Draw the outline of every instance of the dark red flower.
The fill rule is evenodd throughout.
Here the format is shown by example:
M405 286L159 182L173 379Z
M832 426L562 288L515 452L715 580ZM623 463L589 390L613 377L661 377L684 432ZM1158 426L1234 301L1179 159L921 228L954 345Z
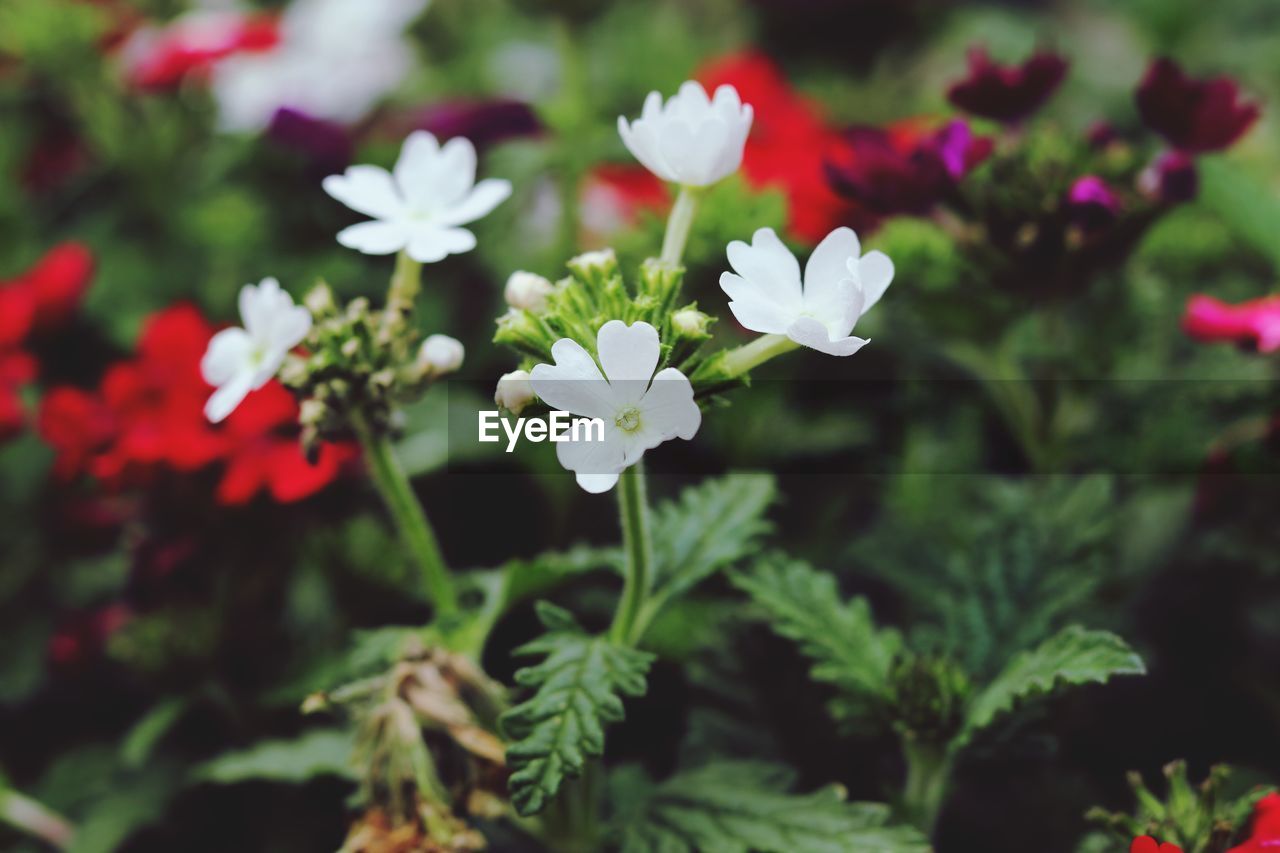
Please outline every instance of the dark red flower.
M1280 849L1280 794L1272 792L1261 798L1255 806L1251 836L1246 842L1231 849L1228 853L1263 853Z
M1141 191L1153 199L1166 204L1176 204L1192 200L1198 195L1199 183L1198 172L1194 158L1189 154L1175 150L1169 150L1161 153L1138 177L1138 186Z
M926 215L952 190L957 182L991 153L992 140L973 136L965 122L952 122L938 130L924 131L918 122L903 122L889 128L855 127L846 132L847 147L838 158L828 164L828 174L834 188L880 215Z
M1256 347L1259 352L1268 353L1280 350L1280 295L1260 298L1235 305L1228 304L1208 295L1195 295L1188 301L1183 320L1183 329L1190 336L1202 342L1228 342Z
M815 244L840 224L864 225L872 218L855 204L835 193L826 179L824 164L843 144L842 132L827 124L820 107L794 90L773 61L758 53L750 52L723 57L702 68L695 76L710 92L720 85L734 85L742 99L753 106L755 118L744 151L742 170L748 182L756 188L779 188L788 198L788 231L795 239Z
M416 128L429 131L442 140L459 136L468 138L480 149L508 139L537 134L541 129L541 124L536 114L528 104L514 99L462 99L435 104L423 110L416 121Z
M184 16L159 29L138 30L124 48L127 80L134 86L148 90L161 90L175 87L189 76L206 74L217 61L237 53L264 51L277 46L280 37L276 17L268 15L249 15L237 12L204 12Z
M1138 88L1136 98L1139 112L1145 124L1163 137L1174 147L1186 152L1199 153L1226 149L1246 133L1260 116L1260 106L1256 103L1242 101L1237 82L1226 76L1193 80L1172 60L1160 57L1150 66Z
M1182 853L1181 848L1169 843L1160 843L1150 836L1143 836L1135 838L1130 847L1130 853Z
M328 175L343 171L352 160L354 144L350 134L344 126L327 120L314 118L302 112L285 107L276 111L266 132L269 139L284 147L300 153L318 175Z
M1002 65L992 61L984 48L975 47L968 54L968 75L948 88L948 100L955 106L972 114L1006 123L1020 121L1039 109L1057 89L1065 77L1069 64L1065 58L1053 52L1038 50L1020 65Z

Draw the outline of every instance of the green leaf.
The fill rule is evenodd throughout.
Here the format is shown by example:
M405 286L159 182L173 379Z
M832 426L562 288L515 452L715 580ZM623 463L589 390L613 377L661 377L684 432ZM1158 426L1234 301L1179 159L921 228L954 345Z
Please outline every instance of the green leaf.
M1276 267L1280 267L1280 247L1274 237L1280 227L1280 202L1268 191L1267 182L1247 172L1234 162L1221 157L1202 157L1197 162L1200 179L1200 203L1221 217L1240 237L1272 262Z
M1105 631L1091 630L1075 625L1061 631L1036 648L1017 655L995 679L974 698L967 713L964 727L956 739L956 747L965 744L974 733L991 724L1000 714L1012 710L1019 702L1035 696L1054 692L1063 686L1107 682L1112 675L1146 674L1144 662L1120 637Z
M632 784L628 802L618 804L623 817L618 831L622 853L684 853L688 851L714 851L718 853L820 853L856 850L862 853L919 853L930 850L927 841L913 828L887 825L890 810L881 804L846 802L842 788L834 786L807 794L786 793L794 781L789 770L777 765L745 761L722 761L679 774L638 797Z
M302 783L316 776L327 775L355 778L349 763L354 741L348 731L336 729L317 729L293 739L266 740L240 751L226 753L197 767L193 772L198 780L222 784L232 784L253 780L264 780L287 783Z
M521 815L539 813L557 792L566 776L579 776L589 756L601 756L604 746L604 726L624 718L622 696L640 696L646 691L645 676L654 656L612 643L607 637L586 635L567 611L540 601L537 614L549 632L516 650L517 655L544 655L542 663L519 670L514 677L518 684L537 688L533 696L505 713L500 720L501 730L512 743L507 750L512 801Z
M760 538L772 529L764 515L777 497L775 479L769 474L732 474L718 479L708 480L683 491L678 500L664 503L656 508L652 520L656 589L653 598L664 600L680 595L713 573L729 566L754 552Z
M854 700L871 699L885 694L891 664L903 644L896 630L877 628L865 599L857 598L842 603L834 576L816 570L804 562L773 556L758 563L750 573L734 573L733 583L749 594L767 614L774 631L797 642L802 653L814 660L812 675L815 679L831 683Z

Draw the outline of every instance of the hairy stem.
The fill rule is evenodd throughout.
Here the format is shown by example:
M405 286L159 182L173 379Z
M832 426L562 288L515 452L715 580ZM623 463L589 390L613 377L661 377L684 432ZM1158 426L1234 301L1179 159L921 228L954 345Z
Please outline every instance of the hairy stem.
M904 788L903 801L908 814L913 823L928 835L932 833L944 800L950 777L951 757L945 745L915 740L904 740L903 747L907 768L907 776Z
M356 416L353 422L362 445L371 476L395 522L402 538L418 563L422 573L424 585L437 614L448 614L457 610L457 595L433 529L403 469L396 458L390 441L384 436L376 435L362 417Z
M660 257L660 262L669 267L675 267L680 265L695 215L701 192L698 188L682 186L669 216Z
M65 850L70 848L75 835L75 827L64 818L33 799L13 790L0 790L0 820L34 837L39 838L58 850Z
M766 334L749 343L724 352L719 365L726 378L738 378L762 364L779 355L784 354L798 348L798 344L783 335L775 334Z
M652 545L649 525L645 476L642 460L622 471L617 488L626 570L623 593L611 628L611 636L617 642L633 645L639 640L638 628L642 627L638 618L650 591L652 563Z

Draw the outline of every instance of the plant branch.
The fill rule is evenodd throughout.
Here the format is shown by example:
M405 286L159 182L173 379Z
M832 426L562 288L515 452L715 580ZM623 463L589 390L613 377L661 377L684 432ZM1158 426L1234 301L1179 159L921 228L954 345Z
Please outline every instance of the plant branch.
M681 188L669 216L660 257L660 261L667 267L678 267L681 263L688 237L693 223L701 193L700 189L686 186Z
M638 629L643 627L639 618L652 584L652 546L648 513L645 476L642 460L622 471L617 488L624 549L626 573L623 592L610 631L612 638L618 642L633 645L639 640Z

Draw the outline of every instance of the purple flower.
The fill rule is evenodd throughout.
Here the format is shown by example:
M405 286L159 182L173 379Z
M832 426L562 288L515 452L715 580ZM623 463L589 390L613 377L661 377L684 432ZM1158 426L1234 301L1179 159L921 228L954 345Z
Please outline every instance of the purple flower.
M1184 152L1176 151L1165 151L1139 175L1138 182L1139 189L1148 196L1167 204L1176 204L1194 199L1198 191L1198 175L1194 158Z
M1008 123L1020 121L1039 109L1062 83L1068 68L1068 62L1063 56L1047 51L1037 51L1020 65L1001 65L992 61L983 47L971 49L968 58L968 76L951 85L948 91L948 100L955 106L975 115Z
M515 100L456 100L433 105L420 113L414 128L429 131L442 140L460 136L471 140L478 149L512 138L537 134L542 126L529 104Z
M1261 109L1257 103L1242 101L1237 83L1229 77L1194 79L1188 77L1176 63L1166 58L1159 58L1149 67L1136 93L1137 106L1144 123L1179 150L1196 153L1222 150L1230 146L1249 130L1259 117Z
M316 173L325 175L340 172L350 164L353 154L353 142L346 128L337 123L312 117L302 112L285 107L277 110L267 128L267 137L279 144L302 154Z

